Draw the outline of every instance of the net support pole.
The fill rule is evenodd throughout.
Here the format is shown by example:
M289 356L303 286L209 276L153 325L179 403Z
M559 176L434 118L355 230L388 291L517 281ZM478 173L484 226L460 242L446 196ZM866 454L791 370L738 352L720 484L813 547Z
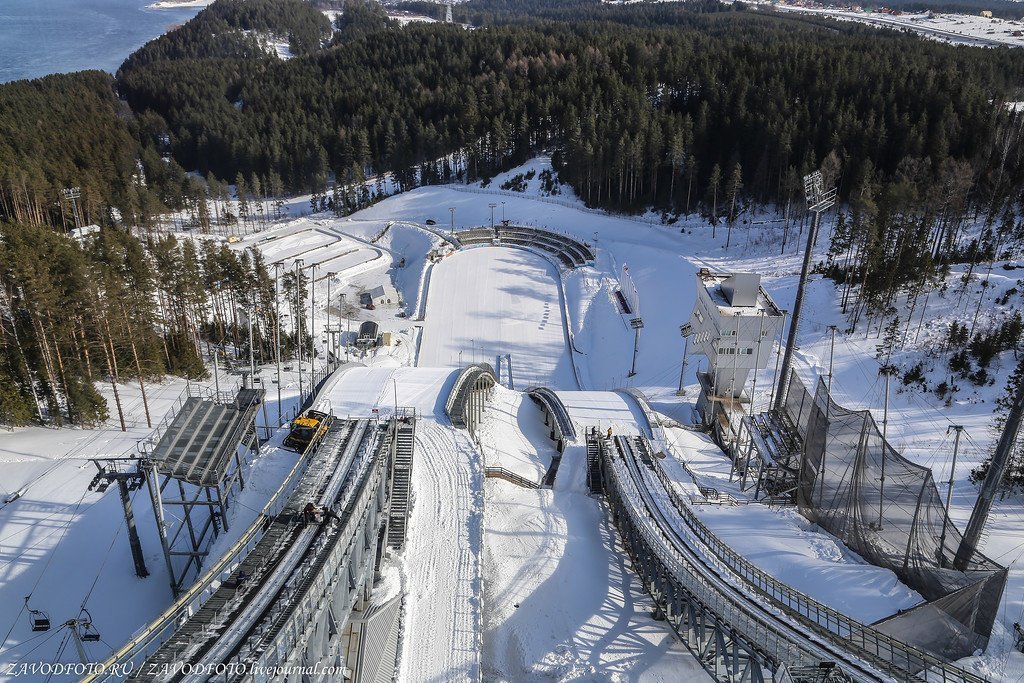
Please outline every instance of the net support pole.
M995 494L1004 475L1024 416L1024 381L1018 387L1005 424L998 442L967 527L954 559L954 568L963 572L976 552L993 503Z
M949 519L949 511L955 476L955 471L961 435L964 430L964 426L960 425L952 425L947 428L947 436L950 430L955 430L955 436L950 476L948 483L944 514L944 521L940 537L938 561L941 567L945 561L945 540L948 526L951 523Z

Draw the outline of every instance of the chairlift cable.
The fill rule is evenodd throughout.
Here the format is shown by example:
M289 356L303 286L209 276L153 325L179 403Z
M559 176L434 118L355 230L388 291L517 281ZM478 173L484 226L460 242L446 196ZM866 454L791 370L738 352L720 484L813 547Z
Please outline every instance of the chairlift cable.
M40 635L46 635L43 639L32 648L26 652L19 658L18 663L19 663L25 659L33 652L55 635L59 633L66 628L66 624L62 624L56 629ZM34 639L30 639L24 642L26 643L30 642ZM65 634L66 636L70 634Z
M80 608L80 612L86 608L86 605L101 576L106 563L114 546L122 531L125 527L119 524L115 533L102 560L91 585L82 602ZM132 494L131 503L134 505L136 497L141 489L136 489Z
M52 636L57 631L48 631L46 632L41 632L36 635L29 638L21 642L20 645L24 646L34 641L48 636ZM15 624L18 623L16 619ZM8 632L8 636L11 634Z
M54 665L59 662L68 643L73 636L71 635L69 627L69 632L64 637L59 647L58 648L55 656L51 663L51 670L44 683L49 683L57 669Z
M85 490L76 505L75 513L69 516L63 527L60 538L54 546L24 602L4 638L0 643L0 649L4 646L12 633L34 592L37 588L54 556L70 525L71 521L81 505L84 498L89 491ZM14 558L0 566L0 568L7 566L17 560L23 555L34 548L52 535L50 534L41 539Z

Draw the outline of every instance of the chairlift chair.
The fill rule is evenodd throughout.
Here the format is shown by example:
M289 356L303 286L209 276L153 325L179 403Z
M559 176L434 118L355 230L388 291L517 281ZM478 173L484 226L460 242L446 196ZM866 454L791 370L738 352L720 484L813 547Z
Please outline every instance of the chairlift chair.
M42 632L49 631L51 627L49 615L44 611L32 609L28 604L28 597L25 597L25 604L28 609L31 630L35 632Z
M100 635L97 629L93 626L91 616L87 609L83 608L82 609L77 622L78 633L80 638L83 642L98 642L100 639Z

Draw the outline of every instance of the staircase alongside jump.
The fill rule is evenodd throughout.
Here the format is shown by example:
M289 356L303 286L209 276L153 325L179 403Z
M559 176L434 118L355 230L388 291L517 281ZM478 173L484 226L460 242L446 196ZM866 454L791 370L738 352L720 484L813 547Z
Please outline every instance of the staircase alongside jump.
M392 472L391 493L387 538L388 547L398 551L403 548L406 540L408 519L411 499L410 492L415 442L415 414L401 416L396 423L394 467Z
M603 485L600 461L600 438L596 426L587 430L586 437L587 465L587 480L588 488L591 493L602 493L604 489Z

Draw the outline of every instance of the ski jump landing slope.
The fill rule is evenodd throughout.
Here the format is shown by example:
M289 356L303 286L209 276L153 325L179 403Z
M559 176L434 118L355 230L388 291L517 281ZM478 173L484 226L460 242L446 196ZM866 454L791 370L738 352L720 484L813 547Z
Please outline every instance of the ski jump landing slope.
M525 250L502 247L477 247L458 252L436 265L432 273L418 365L422 367L455 367L474 362L487 362L494 366L499 355L511 354L515 387L542 386L577 389L562 318L562 299L558 269L542 256Z
M370 416L375 407L382 418L391 414L395 405L416 408L418 415L412 491L414 499L401 569L403 589L406 595L402 637L403 648L397 680L405 682L478 681L481 674L481 569L483 497L483 472L479 454L465 433L451 426L444 413L444 405L458 372L450 368L354 368L344 374L320 396L329 400L336 415Z

